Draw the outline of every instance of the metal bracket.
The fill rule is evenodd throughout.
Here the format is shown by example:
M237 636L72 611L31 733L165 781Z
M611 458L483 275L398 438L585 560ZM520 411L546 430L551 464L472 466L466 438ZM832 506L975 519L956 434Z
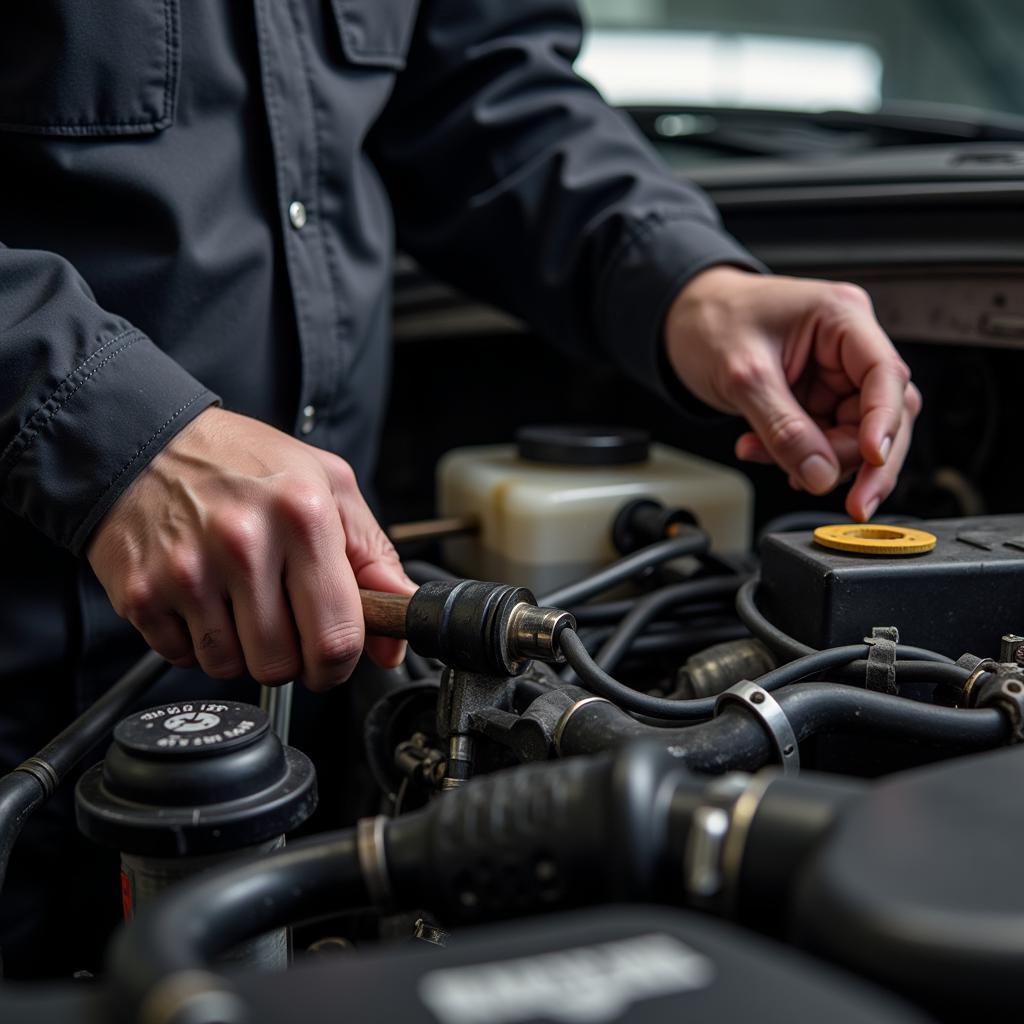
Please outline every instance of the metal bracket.
M866 689L895 695L898 691L896 680L896 646L899 642L899 633L896 627L876 627L872 628L871 637L865 637L864 641L869 648L865 676Z
M716 700L715 713L716 718L727 703L738 703L757 717L769 734L775 747L784 774L795 774L799 772L800 760L798 743L791 725L782 708L769 692L754 682L743 680L721 693Z

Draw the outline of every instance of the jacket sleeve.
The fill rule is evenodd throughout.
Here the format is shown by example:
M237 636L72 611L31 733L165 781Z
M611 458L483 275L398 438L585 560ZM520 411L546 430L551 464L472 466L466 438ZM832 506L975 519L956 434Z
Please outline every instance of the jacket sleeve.
M627 117L612 108L571 69L582 39L582 24L574 0L423 0L407 64L370 142L370 150L389 189L396 212L399 243L427 269L525 319L555 343L579 354L603 352L638 380L668 398L679 399L681 390L668 371L661 338L666 310L683 285L700 270L721 263L763 269L721 226L712 204L698 188L675 180Z
M80 555L94 526L173 433L218 399L131 324L99 307L86 284L67 261L50 252L0 248L0 500L7 509L33 524L55 542Z

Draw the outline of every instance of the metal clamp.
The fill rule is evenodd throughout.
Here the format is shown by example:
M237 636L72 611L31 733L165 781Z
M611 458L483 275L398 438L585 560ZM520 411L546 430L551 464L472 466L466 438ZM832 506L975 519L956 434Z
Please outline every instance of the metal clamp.
M978 662L964 683L962 688L963 702L966 706L972 706L972 692L980 677L988 673L997 672L999 668L999 663L992 659L985 659Z
M387 820L384 816L379 815L373 818L362 818L357 821L356 830L356 842L358 861L368 895L371 901L377 908L386 909L391 905L392 891L388 872L384 839L384 827Z
M740 873L750 826L767 790L783 774L775 769L767 769L754 774L730 773L711 782L703 793L704 801L692 815L683 856L683 879L687 894L687 904L731 917L736 915Z
M46 799L52 797L60 783L60 776L50 763L37 756L31 756L15 768L14 771L20 771L30 775L37 781L43 790Z
M578 700L565 710L558 720L553 736L553 746L557 755L562 757L561 741L569 721L578 710L584 706L596 703L610 704L611 702L604 698L596 696L591 696Z
M715 717L720 714L727 703L738 703L758 717L771 738L785 774L795 774L799 772L800 760L798 743L791 725L782 708L769 692L754 682L742 680L720 694L715 702Z

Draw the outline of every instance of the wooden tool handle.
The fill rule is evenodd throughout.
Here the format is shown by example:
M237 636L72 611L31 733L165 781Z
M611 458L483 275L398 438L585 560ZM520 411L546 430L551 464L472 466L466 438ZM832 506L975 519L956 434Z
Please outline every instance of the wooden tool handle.
M410 597L396 594L361 589L360 594L367 635L390 637L401 639L406 638L406 616Z

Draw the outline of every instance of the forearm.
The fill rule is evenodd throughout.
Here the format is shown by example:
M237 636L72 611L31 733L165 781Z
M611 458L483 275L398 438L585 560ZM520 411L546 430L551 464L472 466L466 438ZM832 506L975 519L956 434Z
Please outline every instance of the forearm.
M675 294L696 272L717 263L759 266L722 228L713 206L697 188L674 180L638 131L571 70L583 31L572 0L442 0L427 0L422 9L407 68L372 141L372 149L395 203L402 245L431 270L521 316L557 344L581 354L611 356L628 374L665 393L658 360L661 323Z
M130 323L102 309L73 267L54 253L0 248L0 499L9 510L30 522L58 544L80 554L95 524L171 436L218 399Z

